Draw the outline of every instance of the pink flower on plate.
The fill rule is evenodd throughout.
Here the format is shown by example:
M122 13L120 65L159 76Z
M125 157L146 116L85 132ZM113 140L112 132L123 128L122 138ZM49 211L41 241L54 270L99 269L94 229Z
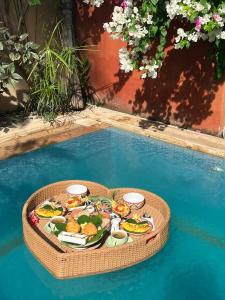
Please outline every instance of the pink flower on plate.
M195 21L195 30L198 32L200 32L201 28L201 21L200 17L197 17Z
M221 22L223 19L220 15L216 14L214 16L213 14L213 19L218 22Z
M29 218L30 224L34 226L35 225L38 223L39 223L39 219L34 210L29 213Z

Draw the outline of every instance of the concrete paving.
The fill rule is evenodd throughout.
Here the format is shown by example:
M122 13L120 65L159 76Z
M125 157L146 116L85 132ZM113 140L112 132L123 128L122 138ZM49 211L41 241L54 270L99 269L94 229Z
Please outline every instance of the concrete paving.
M23 122L18 124L12 128L6 133L0 131L0 159L4 159L13 155L41 147L48 144L57 142L96 130L110 126L126 130L149 137L195 150L225 158L225 140L217 137L197 132L159 123L152 122L140 117L115 111L101 107L89 106L85 111L73 113L65 116L59 116L53 125L44 121L40 118L28 119Z

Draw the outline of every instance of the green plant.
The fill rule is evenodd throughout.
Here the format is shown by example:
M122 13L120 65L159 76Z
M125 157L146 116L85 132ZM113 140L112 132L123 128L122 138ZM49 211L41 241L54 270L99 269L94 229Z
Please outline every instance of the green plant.
M38 47L35 43L26 41L28 34L25 33L20 35L11 35L7 27L0 27L0 93L6 92L9 84L13 85L24 76L25 78L31 68L32 64L39 61L39 56L37 51Z
M36 62L29 75L28 79L32 81L31 100L30 104L32 108L37 110L38 114L42 116L49 121L53 121L58 114L62 112L63 113L71 108L71 98L73 91L73 84L74 82L73 77L76 72L77 74L77 66L80 60L77 55L77 49L69 47L63 47L62 43L55 40L55 35L59 29L60 22L58 22L50 36L43 50L39 52L40 60Z
M88 59L84 57L81 58L77 57L77 74L79 79L80 85L82 92L83 98L89 100L89 102L93 101L94 103L93 96L94 92L89 84L89 77L90 67L91 67Z

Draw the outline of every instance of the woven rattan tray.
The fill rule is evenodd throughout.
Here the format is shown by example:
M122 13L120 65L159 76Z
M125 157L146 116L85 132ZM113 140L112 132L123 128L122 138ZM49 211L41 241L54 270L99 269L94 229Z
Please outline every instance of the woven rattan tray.
M142 193L145 197L145 205L138 212L147 212L153 216L156 230L148 234L133 237L133 242L112 248L108 248L104 246L98 249L74 250L64 246L52 235L48 235L43 229L45 221L43 220L36 226L31 226L28 220L28 215L34 208L45 200L53 196L63 197L65 189L70 185L76 183L86 185L91 195L110 196L114 190L110 190L100 184L88 181L83 181L74 180L70 181L64 181L48 185L40 189L30 196L23 208L22 216L24 240L30 250L43 265L56 277L61 279L73 277L90 275L100 273L109 272L128 267L144 260L150 257L159 251L164 245L168 238L168 230L170 215L170 210L166 202L156 195L147 191L128 188L117 188L115 196L116 200L122 198L123 194L132 191L137 191Z

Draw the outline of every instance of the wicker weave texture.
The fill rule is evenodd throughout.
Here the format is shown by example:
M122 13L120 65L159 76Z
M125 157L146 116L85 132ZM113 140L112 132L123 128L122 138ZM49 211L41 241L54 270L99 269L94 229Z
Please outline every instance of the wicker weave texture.
M22 216L24 240L30 250L43 265L56 277L62 279L81 276L85 276L99 273L110 272L130 266L142 261L150 257L159 251L164 245L168 238L168 231L170 216L170 210L166 202L156 195L147 191L128 188L119 188L111 190L97 183L88 181L73 180L71 181L64 181L48 185L40 189L30 196L23 208ZM141 192L145 197L146 203L139 212L149 212L153 217L157 229L149 234L142 235L134 238L133 242L112 248L103 247L95 250L91 249L66 251L66 247L62 247L59 242L48 238L42 231L31 226L28 221L28 213L45 200L53 196L63 193L67 187L72 184L82 184L87 186L91 195L95 195L110 196L115 190L115 200L122 200L122 196L128 192Z

